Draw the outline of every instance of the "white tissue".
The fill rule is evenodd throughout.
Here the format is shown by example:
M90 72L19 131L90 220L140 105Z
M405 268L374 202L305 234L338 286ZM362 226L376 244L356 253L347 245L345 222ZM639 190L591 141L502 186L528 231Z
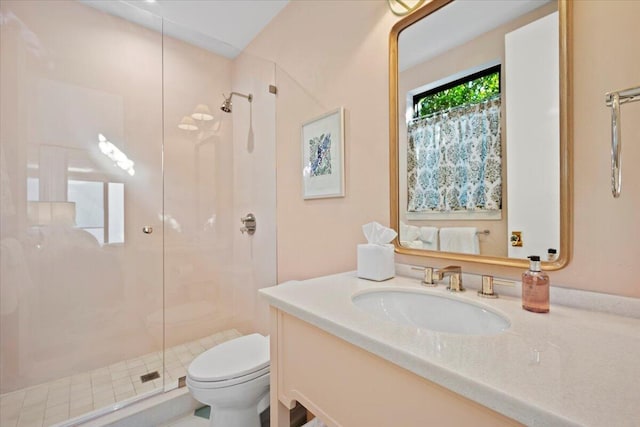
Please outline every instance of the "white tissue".
M381 245L390 243L397 235L396 231L380 224L376 222L372 222L362 226L363 231L368 243Z
M383 226L377 222L373 222L363 225L363 232L369 243L365 244L359 244L357 248L357 275L361 278L377 281L382 281L395 277L394 246L390 243L398 234L392 229Z

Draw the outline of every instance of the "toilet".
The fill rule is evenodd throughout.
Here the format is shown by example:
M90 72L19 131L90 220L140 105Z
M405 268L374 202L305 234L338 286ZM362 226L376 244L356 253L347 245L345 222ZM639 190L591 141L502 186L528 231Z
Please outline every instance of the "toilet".
M269 375L270 369L269 338L258 334L252 334L230 340L214 347L197 356L189 366L186 381L191 394L197 401L211 406L210 427L260 427L260 413L269 406Z

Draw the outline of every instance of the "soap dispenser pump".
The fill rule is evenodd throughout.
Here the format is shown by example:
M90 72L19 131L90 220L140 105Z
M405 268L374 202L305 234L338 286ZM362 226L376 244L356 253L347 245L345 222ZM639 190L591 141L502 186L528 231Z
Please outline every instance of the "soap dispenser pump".
M522 305L523 309L534 312L541 313L549 312L549 294L550 282L549 277L546 273L541 271L540 256L529 256L530 268L522 276Z

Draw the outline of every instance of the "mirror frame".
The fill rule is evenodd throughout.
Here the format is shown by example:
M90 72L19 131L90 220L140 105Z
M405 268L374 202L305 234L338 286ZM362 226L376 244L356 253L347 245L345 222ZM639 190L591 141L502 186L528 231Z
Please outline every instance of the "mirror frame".
M570 77L572 73L572 58L571 54L572 38L572 0L558 0L559 26L559 74L560 154L560 251L558 259L553 262L542 262L542 270L557 270L563 268L569 263L572 246L572 208L573 204L571 186L573 178L572 161L573 132L572 83ZM390 151L390 224L399 234L399 167L398 70L398 41L400 33L409 26L437 11L455 0L433 0L397 22L391 29L389 43L389 59ZM393 242L396 253L415 256L436 258L520 268L528 268L529 261L524 259L412 249L400 245L398 236Z

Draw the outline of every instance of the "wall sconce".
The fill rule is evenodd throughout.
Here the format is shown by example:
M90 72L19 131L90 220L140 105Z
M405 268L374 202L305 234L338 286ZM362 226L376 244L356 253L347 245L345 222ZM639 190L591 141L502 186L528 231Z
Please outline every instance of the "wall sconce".
M204 121L208 121L213 120L213 116L210 111L208 106L204 104L198 104L191 116L192 118L198 120Z
M178 128L183 130L192 131L198 130L198 127L195 122L194 119L188 116L184 116L178 125Z
M394 14L398 16L402 16L406 15L420 7L426 0L388 0L389 8Z

